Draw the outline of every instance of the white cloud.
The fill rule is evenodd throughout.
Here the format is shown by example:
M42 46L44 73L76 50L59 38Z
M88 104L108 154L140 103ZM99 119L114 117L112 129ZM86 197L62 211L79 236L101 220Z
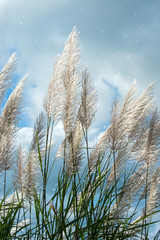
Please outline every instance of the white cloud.
M106 131L100 131L100 129L94 128L89 132L89 147L91 147L91 148L96 146L99 141L105 132Z
M64 132L63 128L64 130L63 125L60 121L56 126L54 131L54 135L57 137L65 138L63 137L65 137Z
M20 129L19 129L17 133L17 135L16 142L17 146L21 144L21 145L25 147L26 146L30 147L29 146L29 145L31 142L33 134L33 128L31 127L24 127Z

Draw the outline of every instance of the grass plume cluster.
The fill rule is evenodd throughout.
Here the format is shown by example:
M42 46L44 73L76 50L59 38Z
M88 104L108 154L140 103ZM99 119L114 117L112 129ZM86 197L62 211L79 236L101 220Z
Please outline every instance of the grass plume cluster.
M66 42L63 52L56 60L46 96L43 104L45 112L38 115L34 126L32 139L28 149L21 146L16 149L15 141L19 119L23 103L23 88L26 77L21 80L8 99L1 113L0 122L0 170L4 179L3 198L0 204L0 239L54 239L58 240L67 239L84 239L88 240L105 239L150 239L152 228L159 213L160 197L160 171L159 162L160 140L160 115L153 98L154 84L149 85L138 97L136 93L136 81L132 83L127 95L123 102L117 99L112 106L110 124L97 144L91 148L89 144L89 130L96 116L97 93L92 79L87 68L82 66L79 61L80 55L77 29L74 27ZM11 85L12 76L15 69L15 54L13 54L0 74L0 102L2 106L6 92ZM56 189L48 201L47 186L49 178L57 171L54 167L55 161L62 161L62 166L58 175ZM64 133L64 139L57 152L53 158L54 147L53 140L55 127L60 121L63 125ZM12 168L14 194L7 199L10 189L6 190L6 184L7 172ZM153 239L158 239L159 230Z

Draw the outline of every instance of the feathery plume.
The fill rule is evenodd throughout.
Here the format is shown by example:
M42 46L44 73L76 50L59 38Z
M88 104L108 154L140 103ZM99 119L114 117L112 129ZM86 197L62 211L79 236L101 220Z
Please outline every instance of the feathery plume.
M53 73L51 79L49 83L48 89L43 105L45 110L48 117L49 118L53 116L53 120L57 120L61 117L62 117L64 110L64 91L62 78L61 74L62 75L63 68L62 63L60 58L57 58L56 62L54 66Z
M66 167L66 171L68 175L71 175L79 172L79 169L81 165L81 162L84 156L83 149L83 145L84 141L83 136L83 132L82 127L78 119L74 127L74 128L68 137L64 139L57 152L56 157L58 159L60 159L64 157L64 147L65 149L65 153Z
M82 127L80 123L81 122L77 122L75 127L74 132L71 132L70 136L68 136L69 147L68 158L66 162L66 171L68 175L70 175L78 173L81 165L82 160L84 156L83 151L83 140L84 142L83 136L83 132Z
M140 168L139 168L131 175L123 188L123 195L118 196L118 213L116 208L116 204L115 203L112 209L112 213L114 210L119 217L124 217L124 214L128 212L132 202L136 200L140 200L144 199L145 195L146 188L145 183L146 185L146 165L143 164ZM153 173L155 174L149 173L150 179L148 180L147 187L147 195L148 197L146 209L147 210L146 214L150 214L152 210L154 210L157 203L159 199L160 192L159 192L160 172L160 167ZM144 215L140 216L141 218L145 215L143 214Z
M112 117L111 124L104 133L97 145L93 151L91 155L91 162L96 162L99 156L103 155L107 148L110 147L112 150L113 146L109 146L108 147L108 143L112 142L111 139L112 136L113 139L113 134L115 135L117 133L113 133L118 129L116 128L119 128L118 123L116 120L116 115L118 115L120 111L120 104L117 100L112 107ZM132 106L134 99L134 95L136 91L136 81L134 81L131 85L131 86L124 102L122 106L121 114L122 118L125 113L125 119L128 112L129 113L132 108ZM118 135L120 138L125 135L120 135L125 133L122 132L122 131L118 133ZM115 123L117 125L115 128L115 124L114 126ZM118 138L117 135L115 136ZM129 125L129 120L128 123ZM119 142L118 140L116 141ZM113 145L113 143L111 144ZM117 117L118 119L118 116ZM114 124L113 123L114 121ZM111 133L111 136L110 135Z
M26 75L18 84L9 97L3 109L0 119L0 134L2 134L4 130L4 128L9 126L10 125L16 125L18 122L18 116L20 112L20 110L22 106L22 97L24 82L26 81L27 77Z
M7 63L0 73L0 103L1 105L5 94L7 90L10 85L10 81L12 77L12 75L16 67L16 53L13 53L11 57L9 59Z
M143 146L139 155L139 161L145 161L148 166L155 165L156 161L157 163L159 153L160 137L160 118L158 113L157 110L155 110L150 120L148 130L148 135L145 143Z
M146 119L149 119L152 112L153 102L153 84L149 85L143 93L137 98L135 97L136 89L136 82L134 81L131 85L130 89L125 99L123 104L117 101L113 104L112 109L111 123L110 125L91 154L91 162L96 162L99 154L105 153L106 149L110 149L111 151L115 151L117 156L118 151L126 153L125 152L124 148L131 148L134 144L134 148L131 149L135 151L131 153L136 155L136 146L140 146L144 143L144 139L140 136L146 131L142 131L147 123ZM125 158L117 158L119 159L116 165L121 169L120 165L125 163ZM136 143L138 138L138 145Z
M0 167L0 171L5 171L9 170L13 163L14 158L15 154L14 148L15 146L15 138L13 133L14 131L14 127L15 126L11 125L7 128L3 129L3 133L0 136Z
M37 153L33 150L29 153L28 159L27 157L24 171L24 183L25 183L24 187L24 191L26 198L31 206L32 201L36 191L38 185L39 179L39 166L38 157Z
M109 139L110 149L114 149L117 150L127 145L136 139L137 139L137 135L141 129L145 126L146 118L149 118L152 112L153 102L152 98L153 96L153 84L152 84L137 98L133 97L136 91L136 82L134 81L131 85L130 89L125 100L123 104L116 102L113 107L112 112L111 126L109 130Z
M16 165L13 169L14 170L13 177L13 183L17 190L19 190L23 195L24 190L24 186L25 182L24 177L26 160L27 158L27 149L25 148L22 149L21 144L18 149L18 154L17 158Z
M48 91L46 97L44 101L44 108L46 112L48 117L53 116L53 120L56 120L62 118L63 126L64 124L64 129L66 136L71 132L73 127L76 120L77 111L78 105L78 92L77 94L79 83L79 75L78 62L79 58L78 39L78 34L76 28L74 27L66 42L64 49L61 55L57 60L54 66L53 74L51 80L49 84Z
M33 150L37 151L37 137L38 139L38 143L40 148L42 144L43 145L45 139L46 133L46 117L44 113L42 112L41 112L36 119L36 121L34 125L33 136L31 143L31 145L30 150L32 151Z
M68 38L63 51L61 59L62 65L62 76L64 89L65 93L64 110L64 114L62 120L64 128L65 134L67 136L70 134L73 128L76 121L78 109L79 100L78 97L79 79L80 79L79 72L78 63L79 59L78 38L78 34L76 28L74 27L71 33Z
M90 129L89 128L94 119L96 112L96 104L97 98L96 91L93 85L92 80L87 69L87 67L82 73L82 89L81 100L81 104L78 113L78 117L81 122L82 126L86 129Z
M117 199L117 202L115 202L111 210L111 212L115 214L118 217L124 217L125 213L127 213L129 210L131 206L132 202L141 197L141 192L140 190L144 187L146 179L146 167L145 165L141 165L135 172L134 171L128 179L124 186L123 186L121 194L120 193ZM118 207L117 209L117 204L118 203Z
M22 104L22 97L24 81L26 80L26 77L21 80L17 86L11 94L4 107L0 118L0 150L1 148L0 155L0 165L1 171L4 170L8 170L12 161L14 154L14 148L15 142L14 138L15 138L16 127L15 127L18 122L18 115L19 115Z
M160 191L159 187L160 179L160 167L158 167L148 182L147 187L148 192L147 195L147 202L146 206L143 210L142 216L141 214L137 219L132 222L132 224L136 221L142 218L142 220L138 223L142 224L143 222L143 217L145 217L147 215L152 213L159 204ZM146 188L145 188L140 197L140 199L142 199L146 196L145 195ZM150 216L146 218L150 218L153 216Z
M150 188L148 196L147 204L146 206L147 214L149 214L153 211L154 211L159 202L157 201L159 201L160 193L159 185L160 181L160 167L159 167L152 176L147 187L148 188Z
M130 134L129 135L129 141L131 141L135 140L135 137L137 140L137 136L145 126L149 126L148 125L147 119L150 119L150 117L153 111L151 110L154 108L153 93L154 87L154 83L150 84L134 102L132 106L132 113L130 119L131 124L131 128L129 130ZM140 145L140 142L139 143Z
M107 182L110 183L111 183L115 180L114 179L116 173L116 177L119 178L120 176L120 174L125 167L125 163L127 162L128 158L128 153L129 149L125 148L123 148L119 150L116 156L116 160L115 158L116 164L114 168L113 164L110 172L108 176Z

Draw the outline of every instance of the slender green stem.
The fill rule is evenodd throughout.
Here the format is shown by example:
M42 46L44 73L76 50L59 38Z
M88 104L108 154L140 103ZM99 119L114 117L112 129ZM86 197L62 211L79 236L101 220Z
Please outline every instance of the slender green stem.
M49 136L50 126L51 118L48 118L47 121L47 128L46 141L45 156L44 164L43 175L43 208L42 215L43 213L42 222L42 239L44 239L44 226L45 222L46 210L46 187L47 171L46 173L47 167L47 160L48 146L48 142Z
M66 159L65 161L66 155L66 139L65 137L64 144L64 149L63 164L62 176L63 182L62 193L62 197L61 201L62 205L61 218L62 225L61 228L61 239L63 239L63 228L62 228L64 225L64 218L63 214L64 210L64 203L65 187L66 175L65 171L66 167Z
M5 217L5 207L6 193L6 181L7 177L6 170L4 172L4 219Z
M115 188L116 198L116 202L117 214L118 212L118 205L117 192L117 182L116 169L116 163L115 150L113 150L113 158L114 170L114 174Z
M90 178L91 171L90 160L89 153L88 138L88 131L86 127L84 131L84 127L81 129L83 129L84 137L85 137L86 147L87 158L88 166L88 175ZM91 194L91 210L90 215L91 213L90 218L94 221L95 221L94 210L94 206L93 191ZM94 236L94 229L92 227L91 235L93 239Z
M73 168L74 174L73 172L74 178L73 182L74 180L73 186L74 184L74 190L75 204L75 208L74 213L77 221L77 225L75 229L75 236L76 240L78 240L79 239L77 227L78 225L78 208L77 195L77 191L76 176L76 169L77 171L76 166L77 162L76 164L76 158L73 147L73 136L71 131L71 137L70 135L71 141L70 143L71 145L72 156L71 156L73 163Z
M74 174L74 185L75 199L75 206L76 210L75 208L76 212L77 226L79 225L78 216L78 207L77 194L77 189L76 178L76 174ZM76 226L76 237L75 235L76 239L77 240L79 239L77 228Z
M145 202L144 213L143 218L144 216L143 220L143 224L142 228L141 237L142 238L143 230L144 228L145 234L145 240L147 240L147 228L146 224L147 224L146 218L147 212L147 199L148 191L147 187L148 183L148 164L146 163L147 164L146 175L145 191Z
M53 131L54 125L54 121L52 121L51 129L50 136L49 144L48 149L48 153L47 164L46 169L48 175L48 171L50 160L50 155L52 140Z
M117 183L116 168L116 161L115 150L113 147L114 151L113 149L113 154L114 168L114 173L115 187L116 198L116 202L117 216L115 217L118 217L118 200L117 187ZM119 226L118 228L118 235L119 233Z
M25 208L24 201L23 192L21 192L22 194L22 199L23 203L22 204L23 212L25 224L26 233L27 232L26 221L26 217Z
M31 234L31 224L32 224L31 211L32 205L31 204L33 203L29 203L30 207L29 211L30 223L30 236Z
M88 164L89 174L90 172L90 166L91 168L90 163L89 152L88 139L88 132L86 128L85 130L85 139L86 143L87 157Z
M64 150L63 163L63 176L65 175L66 165L66 137L64 140ZM64 179L65 178L63 178L63 179Z
M148 185L148 163L147 166L146 178L146 182L145 197L145 210L144 214L145 218L145 240L147 240L147 225L146 227L147 222L146 218L147 212L147 202L148 188L147 189Z

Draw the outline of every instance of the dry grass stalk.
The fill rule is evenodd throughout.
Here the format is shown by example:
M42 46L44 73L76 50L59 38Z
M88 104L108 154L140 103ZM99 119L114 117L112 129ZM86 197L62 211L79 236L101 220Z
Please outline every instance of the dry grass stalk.
M160 166L154 173L151 177L149 181L148 180L147 190L148 188L147 203L146 208L143 208L143 212L142 215L138 216L132 223L133 225L136 221L141 220L136 224L143 224L144 219L140 220L140 219L150 214L156 210L156 207L158 207L160 203L159 198L160 200L160 191L159 187L160 179ZM145 188L141 195L141 199L145 197ZM146 218L151 220L152 216L150 216Z
M14 168L13 181L13 183L16 189L20 191L22 194L23 196L24 192L25 181L24 177L25 171L25 167L27 156L27 149L25 148L22 149L22 148L20 145L18 149L18 154L17 158L16 165Z
M11 83L11 79L14 71L16 67L16 53L13 53L11 57L9 59L7 63L0 73L0 104L2 104L4 96L5 96L5 94L9 87Z
M44 113L42 112L41 112L36 119L34 126L33 135L30 148L31 152L33 150L37 151L37 137L38 139L39 149L40 147L40 150L43 145L45 140L46 134L46 117Z
M160 167L159 167L152 176L150 181L149 182L148 186L149 190L146 209L147 209L147 214L149 214L154 211L155 211L157 205L158 207L160 203L160 188L159 190L160 184L159 186L160 182Z
M139 155L139 161L145 161L148 166L155 165L158 159L160 143L160 118L158 113L156 109L153 113L153 114L149 123L149 127L148 128L146 141L142 147L141 151Z
M13 133L14 133L14 127L15 126L11 125L4 129L0 139L1 140L0 147L0 171L5 171L9 170L12 165L13 165L13 161L15 156L15 137Z
M65 93L64 110L64 114L62 120L66 137L71 133L76 121L79 101L78 92L80 82L80 77L78 64L79 58L78 38L78 34L76 28L74 27L71 33L68 38L66 43L61 57L61 61L63 66L62 76L64 89Z
M97 95L92 81L93 81L89 73L87 68L85 68L85 69L82 73L82 89L81 100L81 104L78 113L78 117L83 127L88 130L91 125L91 124L93 121L96 113L96 109Z
M57 58L57 60L54 66L53 73L51 79L49 83L48 90L47 94L44 100L44 104L43 105L48 117L49 118L53 116L53 120L57 120L61 117L62 117L64 110L64 90L62 86L63 86L62 75L63 67L61 63L61 59L59 58Z
M153 99L153 95L154 85L153 83L149 85L140 96L136 99L135 100L132 106L132 114L130 120L132 123L130 130L129 139L131 141L135 141L136 138L137 140L137 135L139 135L143 128L146 126L148 127L148 121L145 120L150 119L150 117L153 111L152 109L154 108L155 104L154 100ZM143 140L143 138L140 139ZM139 143L140 145L140 142Z
M147 168L143 161L147 162L150 166L156 163L159 151L159 131L160 129L158 112L153 112L154 103L153 98L153 83L137 98L135 97L136 89L136 82L133 82L124 102L125 103L115 102L112 108L111 124L106 131L91 154L91 162L96 163L101 155L103 157L106 151L113 153L115 164L112 164L110 173L107 178L107 183L114 183L121 175L125 171L126 165L131 160L138 162L137 170L132 173L124 187L121 195L117 198L118 208L116 203L113 205L112 210L116 215L118 217L124 216L126 212L130 209L132 203L139 197L141 198L141 192L145 189ZM155 187L151 194L158 196ZM154 169L148 175L152 176Z
M118 214L121 215L127 212L132 202L137 199L141 199L147 198L147 202L145 210L145 215L151 212L155 207L158 201L159 193L158 188L159 176L158 178L159 171L159 167L155 172L155 166L158 160L159 148L160 139L159 138L160 123L159 116L157 110L155 110L149 120L148 124L148 128L145 127L145 135L145 139L143 139L143 148L138 150L138 155L136 159L141 166L138 166L138 170L133 173L128 180L123 190L123 196L119 200L119 210ZM112 168L111 172L110 177L114 178ZM147 186L145 185L147 180ZM114 211L116 208L114 206Z
M79 172L82 160L84 158L83 147L84 142L83 131L81 124L78 120L77 121L73 130L68 137L64 139L57 152L56 157L58 159L64 158L64 148L65 150L66 169L66 173L69 175L75 174Z
M38 156L36 152L33 150L31 151L30 151L28 156L26 160L24 172L24 190L25 196L30 205L31 205L32 202L36 192L37 192L37 189L39 181L39 176L40 176Z
M108 149L116 153L115 157L117 158L116 163L116 175L120 174L119 170L123 169L123 163L124 167L128 158L124 157L126 152L127 151L132 153L130 157L137 154L138 149L143 145L144 141L141 134L146 135L146 131L142 131L146 125L146 119L150 117L154 103L152 99L153 95L153 83L137 98L135 97L136 89L136 82L134 81L131 85L130 89L123 103L117 101L113 104L112 109L111 123L110 125L102 137L93 151L91 155L91 160L93 163L97 161L99 155L103 154ZM110 181L114 181L114 177L110 177ZM112 169L111 174L113 176L114 169Z
M84 142L82 126L81 126L80 122L77 122L74 130L70 135L68 138L69 147L67 156L66 167L66 173L69 175L76 174L79 172L82 160L84 156L83 149L83 142Z
M22 105L22 97L24 84L27 78L27 76L25 76L18 84L17 86L11 94L8 99L3 109L0 119L0 131L1 135L5 128L6 128L11 125L15 125L16 126L18 122L18 119Z
M115 202L111 210L117 217L124 217L125 215L129 210L133 202L139 200L141 197L141 190L144 189L146 178L146 168L143 164L142 166L138 167L138 169L133 172L126 183L125 184L122 190L122 194L119 195L117 200L118 204L118 210Z
M61 55L57 60L54 67L53 74L51 80L49 84L48 91L46 97L44 101L44 108L46 112L48 117L52 117L53 115L53 120L57 120L61 118L63 123L66 136L71 132L76 120L76 114L78 107L78 97L79 79L80 79L78 63L79 59L78 38L78 34L76 28L74 27L66 42L64 49Z
M22 100L23 86L26 79L26 77L24 77L19 83L17 86L11 94L5 105L1 114L0 121L0 136L1 142L0 146L1 150L1 155L0 164L1 170L8 170L12 161L11 160L14 153L13 148L14 150L15 138L16 126L18 122L18 119L22 105Z

